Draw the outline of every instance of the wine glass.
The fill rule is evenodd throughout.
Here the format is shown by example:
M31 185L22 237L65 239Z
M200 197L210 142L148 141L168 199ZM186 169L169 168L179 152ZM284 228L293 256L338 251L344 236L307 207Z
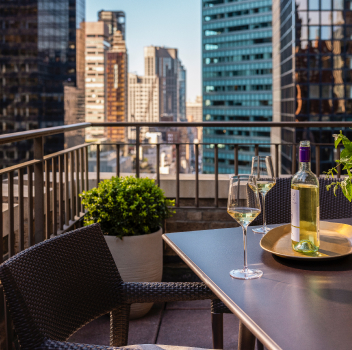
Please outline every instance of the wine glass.
M244 252L244 268L230 271L230 276L237 279L251 279L260 278L263 274L263 272L259 270L252 270L248 268L247 261L247 226L260 214L261 209L258 190L256 186L256 177L249 175L239 175L230 177L230 181L227 210L228 214L240 224L243 230Z
M258 190L262 197L263 226L252 230L253 232L263 234L265 234L271 230L266 226L265 205L265 197L266 195L276 183L276 178L275 180L271 156L256 156L252 158L252 162L251 175L255 176Z

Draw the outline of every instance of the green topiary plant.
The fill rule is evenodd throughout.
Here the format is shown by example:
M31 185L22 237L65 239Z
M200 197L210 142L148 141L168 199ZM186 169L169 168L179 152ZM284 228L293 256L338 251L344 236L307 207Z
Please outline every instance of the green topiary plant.
M152 179L146 178L136 178L132 176L128 177L114 177L99 183L98 187L84 192L80 195L82 199L82 203L87 210L84 222L85 226L95 223L100 223L102 231L108 235L120 237L147 234L157 231L162 226L164 219L170 217L174 212L170 207L174 206L174 201L166 198L162 189L159 188Z
M336 160L337 166L331 169L326 173L328 177L330 176L334 179L334 174L338 172L337 168L342 165L342 170L346 170L347 176L340 182L333 182L326 187L328 191L332 186L336 197L336 191L338 187L341 187L343 194L351 203L352 199L352 171L351 173L352 165L352 142L343 134L341 130L339 135L335 135L335 149L342 142L344 148L341 152L339 160Z

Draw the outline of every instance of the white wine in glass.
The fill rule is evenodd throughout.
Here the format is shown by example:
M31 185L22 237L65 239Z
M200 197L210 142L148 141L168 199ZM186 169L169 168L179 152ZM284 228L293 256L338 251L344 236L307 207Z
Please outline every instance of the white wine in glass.
M243 230L244 252L244 268L230 271L230 276L237 279L251 279L260 278L263 274L263 272L259 270L249 269L247 263L247 226L260 214L261 209L258 189L256 185L256 180L255 176L247 175L239 175L230 177L230 183L229 190L227 211L230 216L238 222Z
M263 226L252 230L257 233L265 234L271 230L266 226L265 205L265 197L269 191L273 188L276 183L276 179L275 179L271 156L256 156L252 158L252 162L251 175L256 176L256 182L258 190L262 197Z

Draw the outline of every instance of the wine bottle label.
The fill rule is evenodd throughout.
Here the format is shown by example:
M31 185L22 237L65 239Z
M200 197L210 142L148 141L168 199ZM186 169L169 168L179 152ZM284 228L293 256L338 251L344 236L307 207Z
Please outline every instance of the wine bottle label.
M296 241L294 242L299 242L300 238L300 205L299 207L300 199L300 195L299 190L291 189L291 240Z

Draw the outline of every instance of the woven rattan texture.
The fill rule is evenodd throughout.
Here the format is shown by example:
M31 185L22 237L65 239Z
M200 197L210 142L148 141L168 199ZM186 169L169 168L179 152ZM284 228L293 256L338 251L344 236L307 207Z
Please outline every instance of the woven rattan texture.
M352 205L345 197L342 192L340 188L337 189L335 197L332 188L328 192L325 187L333 182L342 181L342 179L332 179L320 178L319 181L320 188L319 192L320 202L320 220L335 219L352 217Z
M156 302L155 301L161 302L180 301L212 299L216 298L210 290L203 282L184 282L152 283L141 283L125 282L123 287L126 292L127 303Z
M217 299L213 299L211 302L211 312L214 313L231 313L231 312L225 305L221 300Z
M290 222L291 218L290 198L291 188L291 177L287 178L278 178L275 185L268 193L265 198L265 202L266 216L267 224L275 224L286 223ZM263 221L263 217L262 213L252 222L251 226L262 225ZM261 202L262 204L262 198L260 198Z
M38 331L46 338L64 341L73 333L85 324L99 316L107 313L122 301L122 280L100 230L99 225L95 224L88 227L76 230L43 242L22 252L5 262L0 269L0 277L3 284L6 296L9 300L9 306L22 347L30 334L25 325L35 323L36 330L32 336L38 338ZM10 300L12 293L21 296L21 308L29 311L24 315L18 307L17 303Z
M276 184L267 195L265 202L267 224L272 224L289 223L291 220L291 185L292 178L278 178ZM344 196L340 188L336 192L336 196L334 196L333 190L327 191L325 187L333 182L343 181L340 179L336 179L319 178L320 215L321 220L345 218L352 216L352 205ZM261 213L253 222L251 226L260 225L263 223L263 217Z
M0 278L4 288L9 308L22 349L109 349L109 347L80 344L73 344L65 342L73 333L90 321L111 311L110 334L110 344L114 346L127 346L130 304L137 302L159 302L206 299L215 299L213 293L202 283L123 283L101 231L99 225L95 224L59 236L38 244L20 253L0 265Z

